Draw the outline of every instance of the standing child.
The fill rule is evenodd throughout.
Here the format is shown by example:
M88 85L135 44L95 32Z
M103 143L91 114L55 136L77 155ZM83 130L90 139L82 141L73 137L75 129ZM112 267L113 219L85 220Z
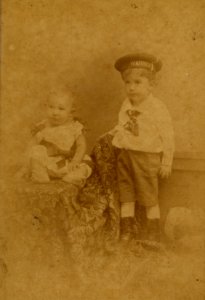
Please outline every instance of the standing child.
M72 114L73 108L73 97L71 93L67 92L68 93L62 92L58 93L52 92L46 104L46 119L37 125L33 131L33 139L29 148L28 155L30 176L33 181L43 183L49 182L53 178L59 178L66 182L82 185L91 173L91 169L89 165L89 158L86 154L86 141L83 132L83 125L75 119Z
M160 237L160 211L158 201L158 177L167 178L171 173L174 149L174 136L171 118L164 104L157 98L152 95L152 89L154 84L155 74L161 69L162 63L153 56L143 53L136 53L138 54L129 55L122 57L116 61L115 67L121 74L124 83L127 96L120 109L118 125L114 129L113 145L120 149L118 157L117 166L118 179L121 207L121 239L127 241L133 236L135 223L134 219L135 211L135 201L144 206L146 210L148 237L151 240L159 241Z

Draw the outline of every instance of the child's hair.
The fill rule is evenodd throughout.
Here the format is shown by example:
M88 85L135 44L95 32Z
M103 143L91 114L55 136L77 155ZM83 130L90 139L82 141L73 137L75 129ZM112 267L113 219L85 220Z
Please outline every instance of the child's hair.
M71 104L72 106L75 100L75 98L71 90L65 89L61 89L59 90L51 90L47 98L47 103L51 97L54 97L59 96L67 98Z
M150 84L154 84L155 80L155 72L149 71L151 70L143 69L142 68L136 69L129 68L127 69L122 72L121 71L121 76L124 81L125 77L125 76L130 74L133 70L137 70L138 75L144 77L145 77L149 80Z

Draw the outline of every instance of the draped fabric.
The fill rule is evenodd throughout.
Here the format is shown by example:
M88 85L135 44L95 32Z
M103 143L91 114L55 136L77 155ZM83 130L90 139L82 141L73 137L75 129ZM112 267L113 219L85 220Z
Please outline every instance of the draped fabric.
M85 186L80 190L75 186L58 180L54 180L49 183L43 184L28 182L16 183L9 187L9 192L16 195L9 198L18 200L12 204L13 208L20 209L22 215L29 215L33 225L37 227L50 239L54 241L62 240L72 257L77 257L86 253L88 254L99 251L110 251L119 239L119 230L120 212L117 182L116 162L118 150L112 146L112 135L106 134L98 140L92 151L91 156L93 163L93 171L91 176L87 181ZM139 222L142 222L142 208L137 207L136 213L136 217Z

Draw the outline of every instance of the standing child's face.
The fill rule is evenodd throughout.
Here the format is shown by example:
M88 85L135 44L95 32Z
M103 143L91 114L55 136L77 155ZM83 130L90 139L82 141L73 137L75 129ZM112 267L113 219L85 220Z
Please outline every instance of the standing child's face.
M68 121L69 117L71 117L72 103L72 99L69 99L69 96L65 95L52 95L48 101L47 106L47 113L50 123L54 126L62 125L63 124Z
M134 70L128 70L124 72L122 76L125 84L125 87L126 93L128 97L133 104L134 105L136 105L140 103L146 99L150 93L151 89L151 87L150 80L146 77L140 74L138 70L136 69L132 69Z

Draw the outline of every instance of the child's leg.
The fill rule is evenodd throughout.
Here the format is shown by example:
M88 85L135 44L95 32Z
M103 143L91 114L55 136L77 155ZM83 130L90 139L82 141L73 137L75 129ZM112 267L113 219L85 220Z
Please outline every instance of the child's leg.
M147 219L151 220L156 219L160 219L160 209L158 204L156 204L156 205L148 207L146 207L146 213Z
M137 234L137 230L134 217L135 215L135 200L136 202L135 190L132 177L131 174L132 170L130 168L130 163L129 158L126 151L122 150L118 156L117 170L118 174L118 183L120 196L121 208L121 213L120 230L121 240L126 241L128 241Z
M160 241L160 209L158 204L155 205L150 207L146 207L147 225L148 235L148 239L151 240L156 241Z
M120 237L122 241L128 241L133 238L134 238L138 230L136 226L135 217L135 202L122 202L121 205L121 210L120 212L121 216L120 227L120 233L121 237Z
M121 218L128 217L134 217L135 215L135 202L122 202L121 205Z
M160 164L160 155L156 153L132 152L130 154L130 159L133 166L133 178L135 183L137 198L138 203L146 208L147 227L145 223L144 225L145 233L148 228L148 238L154 240L159 240L160 232L159 228L160 220L160 212L158 202L158 172Z
M45 147L41 145L34 145L32 149L30 155L31 174L31 179L36 182L38 182L45 183L50 181L48 174L46 165L47 161L47 151Z

